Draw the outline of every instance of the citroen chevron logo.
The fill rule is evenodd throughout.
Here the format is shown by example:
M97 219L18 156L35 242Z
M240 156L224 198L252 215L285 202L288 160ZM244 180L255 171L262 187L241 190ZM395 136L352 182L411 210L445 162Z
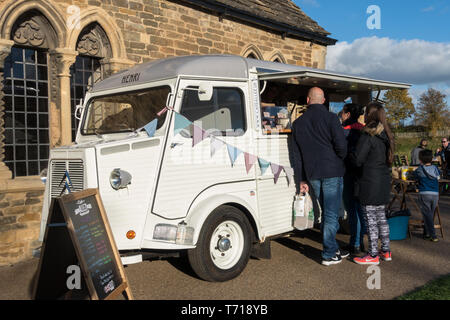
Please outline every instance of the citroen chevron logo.
M60 188L64 183L64 186L62 190L61 191L60 196L67 191L67 193L71 193L71 189L73 189L73 186L70 177L69 172L66 170L62 179L59 185Z

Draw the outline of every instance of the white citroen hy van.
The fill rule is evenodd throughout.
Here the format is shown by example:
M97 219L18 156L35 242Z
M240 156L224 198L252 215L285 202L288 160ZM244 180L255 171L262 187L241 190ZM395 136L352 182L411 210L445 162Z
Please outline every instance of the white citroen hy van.
M393 88L408 89L410 85L369 79L320 70L229 55L175 57L139 65L111 76L95 85L77 110L79 121L76 142L70 146L51 149L41 225L41 241L44 233L51 199L68 192L67 181L69 175L71 191L78 191L89 188L98 188L118 248L124 264L137 263L149 257L178 254L186 250L192 268L201 278L211 281L226 281L239 275L245 267L250 256L270 257L269 239L293 231L293 204L295 186L283 170L276 181L270 166L266 171L256 162L247 173L244 152L286 168L294 167L289 152L291 143L290 127L293 120L302 113L293 114L304 106L308 89L316 85L324 90L330 106L351 96L353 102L365 105L372 99L373 92ZM175 119L187 119L210 134L193 146L193 125L179 129ZM157 117L158 123L155 134L150 136L141 128ZM226 144L243 152L231 161ZM170 109L158 117L157 113L166 106ZM214 138L225 144L219 144L211 144Z

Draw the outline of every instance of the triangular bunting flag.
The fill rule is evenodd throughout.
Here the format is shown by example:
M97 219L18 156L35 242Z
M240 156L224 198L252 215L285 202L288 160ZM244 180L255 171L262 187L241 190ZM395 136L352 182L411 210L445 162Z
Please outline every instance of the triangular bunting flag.
M224 144L224 142L213 137L211 137L210 145L211 153L211 157L213 157L216 151L220 149Z
M277 164L272 163L270 164L273 175L274 173L275 185L277 182L280 174L284 167Z
M245 163L247 174L248 174L250 170L256 161L257 159L257 157L253 155L246 152L244 153Z
M239 155L239 154L243 152L239 149L235 147L231 146L227 144L228 153L233 167L234 163Z
M193 123L179 113L175 113L174 130L174 136L178 134L181 130L187 127Z
M288 181L289 186L293 181L294 172L293 168L289 167L284 167L284 170L286 174Z
M194 146L203 140L208 136L207 132L201 128L195 125L193 127L193 142L192 146Z
M153 137L155 133L157 126L158 119L154 119L146 125L145 124L144 129L147 133L149 137Z
M266 171L270 164L270 162L268 162L261 158L258 158L259 165L261 170L261 175L264 175L265 171Z

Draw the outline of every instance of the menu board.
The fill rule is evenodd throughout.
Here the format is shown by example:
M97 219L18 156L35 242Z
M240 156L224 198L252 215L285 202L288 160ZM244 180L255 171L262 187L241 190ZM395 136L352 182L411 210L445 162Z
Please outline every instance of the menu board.
M37 275L37 280L34 293L34 299L56 299L72 297L78 292L68 290L66 285L67 271L68 266L79 265L83 274L83 291L88 293L92 299L112 299L122 292L127 299L133 299L119 254L97 189L88 189L83 191L67 194L58 199L53 199L50 209Z
M99 299L103 299L123 282L114 259L114 252L103 221L95 196L93 195L81 199L69 201L62 201L66 212L70 217L79 247L94 287Z

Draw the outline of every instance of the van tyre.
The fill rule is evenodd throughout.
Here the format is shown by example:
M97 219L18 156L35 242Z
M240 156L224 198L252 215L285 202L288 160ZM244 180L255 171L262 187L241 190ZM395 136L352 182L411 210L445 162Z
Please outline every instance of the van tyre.
M241 273L247 265L250 255L252 237L251 236L253 231L248 220L243 212L234 207L225 205L218 208L213 211L206 220L200 232L196 248L188 251L188 258L191 266L195 273L201 278L207 281L216 282L221 282L233 279Z

